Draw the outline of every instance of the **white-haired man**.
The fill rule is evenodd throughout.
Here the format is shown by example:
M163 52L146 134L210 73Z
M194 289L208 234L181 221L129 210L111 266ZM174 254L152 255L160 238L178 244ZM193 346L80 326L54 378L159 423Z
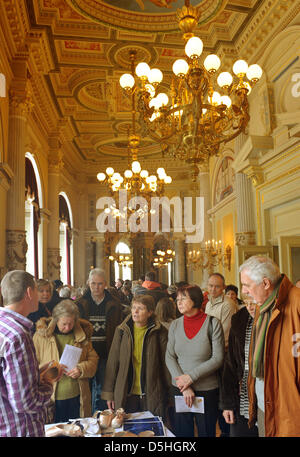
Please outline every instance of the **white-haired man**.
M100 269L96 268L90 271L88 281L88 289L82 297L75 302L82 311L82 317L88 320L92 323L94 330L91 340L94 348L99 357L98 365L96 374L92 380L92 409L93 411L106 409L107 406L105 401L101 399L101 392L103 384L107 359L114 335L115 329L124 320L123 309L121 303L113 298L106 288L106 283L105 272Z
M252 298L258 305L254 321L249 356L249 370L248 385L249 407L249 426L253 425L257 419L260 436L275 437L285 437L300 436L300 348L300 290L293 285L285 274L281 274L278 266L269 257L259 256L253 256L243 263L240 268L242 292Z
M33 324L27 317L30 313L37 311L38 307L38 294L34 279L29 273L21 270L16 270L6 273L1 282L1 290L4 306L0 308L0 437L41 437L45 435L44 428L46 417L46 408L53 391L52 385L40 380L40 374L31 332Z

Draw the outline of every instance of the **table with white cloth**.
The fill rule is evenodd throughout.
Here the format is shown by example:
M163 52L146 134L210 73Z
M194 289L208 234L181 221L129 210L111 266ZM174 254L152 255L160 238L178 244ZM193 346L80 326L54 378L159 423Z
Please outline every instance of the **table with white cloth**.
M151 422L151 418L155 418L157 416L155 416L149 411L145 411L143 412L131 413L127 414L127 417L124 423L128 420L134 422L137 420L137 423L142 420L144 420L149 419ZM166 427L165 427L161 420L162 425L163 424L164 434L165 435L160 435L158 436L174 437L173 433ZM98 433L94 434L90 433L86 433L85 432L84 437L94 437L101 438L103 435L105 438L105 434ZM52 423L54 424L49 424L45 425L45 433L49 429L58 425L60 425ZM84 421L90 418L79 418L73 419L71 417L69 422L78 421ZM116 433L121 432L125 429L123 428L124 424L123 423L122 427L114 429ZM152 438L158 437L157 435Z

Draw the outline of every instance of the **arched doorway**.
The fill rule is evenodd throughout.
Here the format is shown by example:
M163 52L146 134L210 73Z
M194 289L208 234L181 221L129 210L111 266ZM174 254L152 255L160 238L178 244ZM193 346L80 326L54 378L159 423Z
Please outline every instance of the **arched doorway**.
M117 261L116 260L114 264L115 270L115 279L116 279L120 278L124 280L127 279L131 280L132 278L132 269L130 266L126 265L119 265ZM129 247L125 242L121 241L116 245L115 252L118 254L130 254L131 252Z
M60 232L60 239L61 271L61 281L65 284L73 285L74 281L73 254L72 233L73 221L71 206L69 200L67 196L63 191L59 195L59 210Z
M26 258L26 270L30 273L37 279L43 276L43 270L42 247L43 243L42 236L42 230L40 230L41 223L40 210L43 204L42 191L39 172L35 161L32 155L28 151L25 155L25 221L26 239L28 247Z

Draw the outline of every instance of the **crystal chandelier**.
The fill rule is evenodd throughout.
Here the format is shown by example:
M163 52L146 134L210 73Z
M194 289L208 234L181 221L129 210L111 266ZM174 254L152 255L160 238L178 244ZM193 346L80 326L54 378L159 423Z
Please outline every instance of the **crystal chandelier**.
M168 249L164 250L157 250L153 261L153 266L157 268L160 268L168 265L168 264L173 262L175 258L175 251L171 249Z
M224 252L220 241L216 241L214 240L205 242L205 248L201 248L198 250L192 250L188 252L187 261L187 266L191 267L195 270L201 268L202 270L207 269L210 271L215 267L221 265L231 271L231 258L232 250L230 244L226 247Z
M194 35L193 31L199 20L199 12L186 0L182 9L177 10L177 17L180 28L184 33L186 59L179 59L175 61L172 68L174 73L170 87L169 96L163 92L159 92L158 87L163 78L162 72L157 68L150 69L149 65L143 61L136 66L135 72L137 79L131 74L123 74L120 79L120 85L129 95L137 91L138 99L137 107L139 114L139 122L144 136L148 136L159 143L164 153L192 164L194 180L199 172L198 165L207 163L210 156L217 155L221 144L232 140L244 131L250 119L248 108L248 96L253 86L260 78L262 74L261 68L256 64L248 66L246 61L239 59L234 63L233 68L234 78L228 71L223 71L216 75L222 63L217 55L211 54L206 57L203 63L199 60L203 49L203 43L200 38Z

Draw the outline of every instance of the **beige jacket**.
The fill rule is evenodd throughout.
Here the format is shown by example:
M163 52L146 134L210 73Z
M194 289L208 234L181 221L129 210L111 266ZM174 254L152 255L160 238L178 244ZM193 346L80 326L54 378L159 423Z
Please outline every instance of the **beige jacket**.
M221 323L223 328L225 341L225 350L227 350L232 315L236 313L239 309L235 302L224 294L223 294L216 298L210 298L206 305L205 313L209 315L217 318Z
M89 379L95 375L99 358L92 346L90 339L93 331L93 327L91 323L83 319L79 319L74 326L74 333L75 341L74 346L82 348L82 352L80 360L78 364L81 374L78 380L80 391L80 417L90 417L92 412L91 409L91 395L89 385ZM59 354L54 333L56 325L55 321L50 317L48 318L42 318L37 322L36 331L33 337L33 341L35 346L37 358L40 367L52 360L59 361ZM55 397L56 383L54 385L53 394L51 398L54 403Z

